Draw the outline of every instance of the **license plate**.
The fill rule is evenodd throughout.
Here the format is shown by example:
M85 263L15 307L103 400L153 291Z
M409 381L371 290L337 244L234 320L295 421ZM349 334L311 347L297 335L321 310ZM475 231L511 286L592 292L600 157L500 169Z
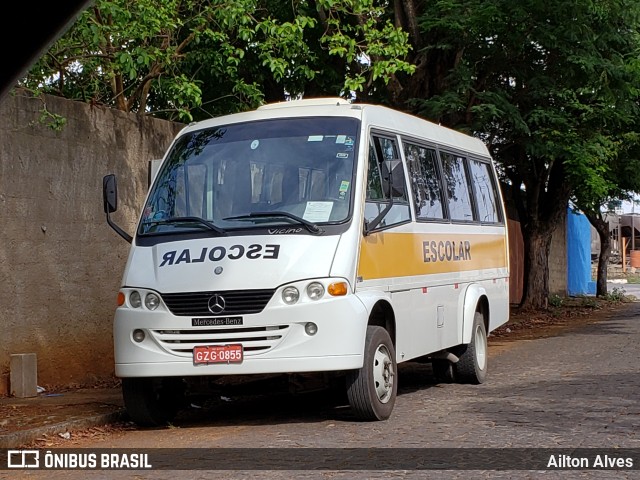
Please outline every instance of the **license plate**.
M243 348L241 344L231 344L229 345L220 345L198 346L194 347L193 352L193 361L194 365L200 365L224 363L241 363L243 360Z

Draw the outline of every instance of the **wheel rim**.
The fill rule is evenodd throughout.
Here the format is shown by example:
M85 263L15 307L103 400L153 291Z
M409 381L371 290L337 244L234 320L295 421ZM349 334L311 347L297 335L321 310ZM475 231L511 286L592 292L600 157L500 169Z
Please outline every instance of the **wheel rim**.
M474 341L475 345L476 359L478 366L480 370L484 370L486 366L487 360L487 346L486 335L484 330L479 324L475 331L475 337Z
M381 403L387 403L392 397L395 378L395 372L393 362L389 351L385 345L379 345L376 350L373 360L373 379L377 397Z

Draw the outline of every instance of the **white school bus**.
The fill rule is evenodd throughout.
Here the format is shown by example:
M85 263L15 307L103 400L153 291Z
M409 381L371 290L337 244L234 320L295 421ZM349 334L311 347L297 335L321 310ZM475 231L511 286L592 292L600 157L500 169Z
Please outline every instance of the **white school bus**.
M408 361L432 362L434 375L441 380L482 384L487 372L487 334L508 320L508 246L505 213L492 159L482 141L389 108L330 98L285 102L189 125L179 133L168 150L150 188L135 234L131 237L110 219L118 204L115 176L104 177L104 206L109 224L132 245L123 278L114 323L115 372L122 380L124 403L132 419L142 425L156 425L170 420L193 385L219 376L334 371L343 379L354 417L367 420L386 420L393 411L398 385L397 364Z

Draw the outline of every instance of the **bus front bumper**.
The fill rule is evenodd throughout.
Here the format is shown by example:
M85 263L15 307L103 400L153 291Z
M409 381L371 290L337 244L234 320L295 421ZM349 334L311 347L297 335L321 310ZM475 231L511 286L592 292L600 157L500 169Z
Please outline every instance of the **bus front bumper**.
M190 317L175 316L166 310L152 311L120 307L116 312L114 324L115 372L117 377L197 376L334 371L362 368L365 336L368 314L362 303L353 295L308 304L285 306L267 306L260 314L242 315L242 325L200 326ZM194 364L193 348L198 346L240 344L244 347L242 363L224 363ZM305 328L310 323L316 324L317 332L311 336Z

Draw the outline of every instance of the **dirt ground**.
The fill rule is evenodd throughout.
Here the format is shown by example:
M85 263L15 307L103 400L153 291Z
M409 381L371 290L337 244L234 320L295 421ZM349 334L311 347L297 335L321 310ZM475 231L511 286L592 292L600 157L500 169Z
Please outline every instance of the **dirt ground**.
M619 299L609 300L591 297L564 298L559 306L551 306L545 311L532 311L522 310L512 306L509 321L504 325L493 331L489 336L489 343L493 351L495 345L539 338L545 338L576 329L584 325L600 322L632 308L637 299L633 296L623 296Z

